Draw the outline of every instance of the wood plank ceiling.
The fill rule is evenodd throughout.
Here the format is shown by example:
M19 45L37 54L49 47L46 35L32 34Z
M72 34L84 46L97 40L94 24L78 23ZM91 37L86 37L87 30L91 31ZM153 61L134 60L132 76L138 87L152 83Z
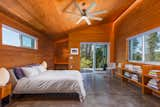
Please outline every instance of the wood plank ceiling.
M67 35L67 33L76 29L88 26L86 23L82 23L79 25L76 24L76 22L79 18L65 12L67 10L75 12L77 11L73 4L72 5L73 0L0 0L0 11L13 18L14 18L22 23L27 25L41 32L54 38L62 37ZM101 22L93 22L92 20L93 25L101 23L107 23L112 22L124 12L135 0L77 0L81 7L83 2L87 3L86 4L87 7L91 2L95 1L97 4L96 8L95 8L91 11L100 10L105 10L109 11L105 14L100 16L104 18L105 19Z

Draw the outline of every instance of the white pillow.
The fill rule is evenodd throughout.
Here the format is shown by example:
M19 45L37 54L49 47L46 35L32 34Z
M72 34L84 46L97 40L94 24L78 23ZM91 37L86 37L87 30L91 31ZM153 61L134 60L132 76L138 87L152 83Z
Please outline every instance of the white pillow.
M41 65L39 66L37 67L39 67L39 71L42 72L44 72L48 70Z
M41 67L42 65L46 70L47 68L47 63L48 62L44 61L41 63Z
M36 69L39 73L46 71L48 70L46 69L41 65L37 66L33 66L32 68Z
M30 77L35 76L39 74L39 72L36 68L32 67L22 67L22 69L26 77Z

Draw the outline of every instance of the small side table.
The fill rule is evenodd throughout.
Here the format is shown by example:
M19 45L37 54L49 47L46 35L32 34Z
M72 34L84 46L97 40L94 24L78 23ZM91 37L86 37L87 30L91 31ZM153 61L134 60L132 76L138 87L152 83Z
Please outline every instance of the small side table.
M10 97L12 88L11 83L9 83L5 86L0 86L0 107L4 107L5 105L9 104L10 100Z

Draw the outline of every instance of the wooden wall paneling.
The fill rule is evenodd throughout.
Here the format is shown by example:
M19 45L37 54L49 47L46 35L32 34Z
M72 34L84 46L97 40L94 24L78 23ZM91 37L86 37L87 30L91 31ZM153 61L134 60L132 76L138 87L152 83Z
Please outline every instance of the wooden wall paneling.
M118 62L125 62L127 58L128 59L126 55L125 54L127 53L126 44L126 39L135 35L146 31L160 26L160 1L158 0L138 0L127 10L115 21L116 25L116 60Z
M55 55L55 63L68 63L68 53L69 55L68 46L68 40L60 42L55 42L55 52L56 50Z
M125 57L125 61L129 61L129 45L128 40L127 38L125 43L126 43L125 47L126 45Z
M112 22L110 26L111 26L110 38L109 36L110 40L109 39L110 44L110 54L111 58L110 56L110 62L115 62L115 53L116 55L115 50L115 24L113 23Z
M2 43L2 36L0 36L0 48L3 46L1 45ZM2 35L2 29L0 29L0 35ZM0 28L2 28L2 25L0 23Z
M55 51L54 56L54 61L55 69L68 69L69 54L68 45L68 38L64 38L56 41L54 41L54 47Z
M113 49L110 54L111 59L114 59L114 54L113 56L114 50L113 52L114 48L113 42L114 40L114 36L111 40L111 37L114 35L111 35L112 29L112 23L107 24L101 25L89 27L88 28L73 32L69 34L69 51L72 48L78 48L79 50L79 54L77 55L70 55L69 62L69 69L81 70L80 69L80 43L83 42L107 42L111 44L111 48Z
M24 48L20 48L11 46L2 45L2 31L0 34L0 67L4 67L11 68L17 66L21 66L34 63L40 63L44 60L46 60L49 68L53 68L53 43L52 39L49 38L44 35L39 33L28 27L18 22L13 19L12 19L1 13L0 14L0 32L2 29L2 24L5 24L21 31L29 34L38 38L38 48L37 50Z

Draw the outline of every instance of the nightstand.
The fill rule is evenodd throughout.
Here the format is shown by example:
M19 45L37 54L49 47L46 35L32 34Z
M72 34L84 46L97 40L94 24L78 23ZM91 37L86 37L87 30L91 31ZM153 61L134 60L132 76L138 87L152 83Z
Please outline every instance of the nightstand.
M11 87L11 83L9 83L5 86L0 86L0 107L3 107L7 104L9 104L10 97L12 88Z

